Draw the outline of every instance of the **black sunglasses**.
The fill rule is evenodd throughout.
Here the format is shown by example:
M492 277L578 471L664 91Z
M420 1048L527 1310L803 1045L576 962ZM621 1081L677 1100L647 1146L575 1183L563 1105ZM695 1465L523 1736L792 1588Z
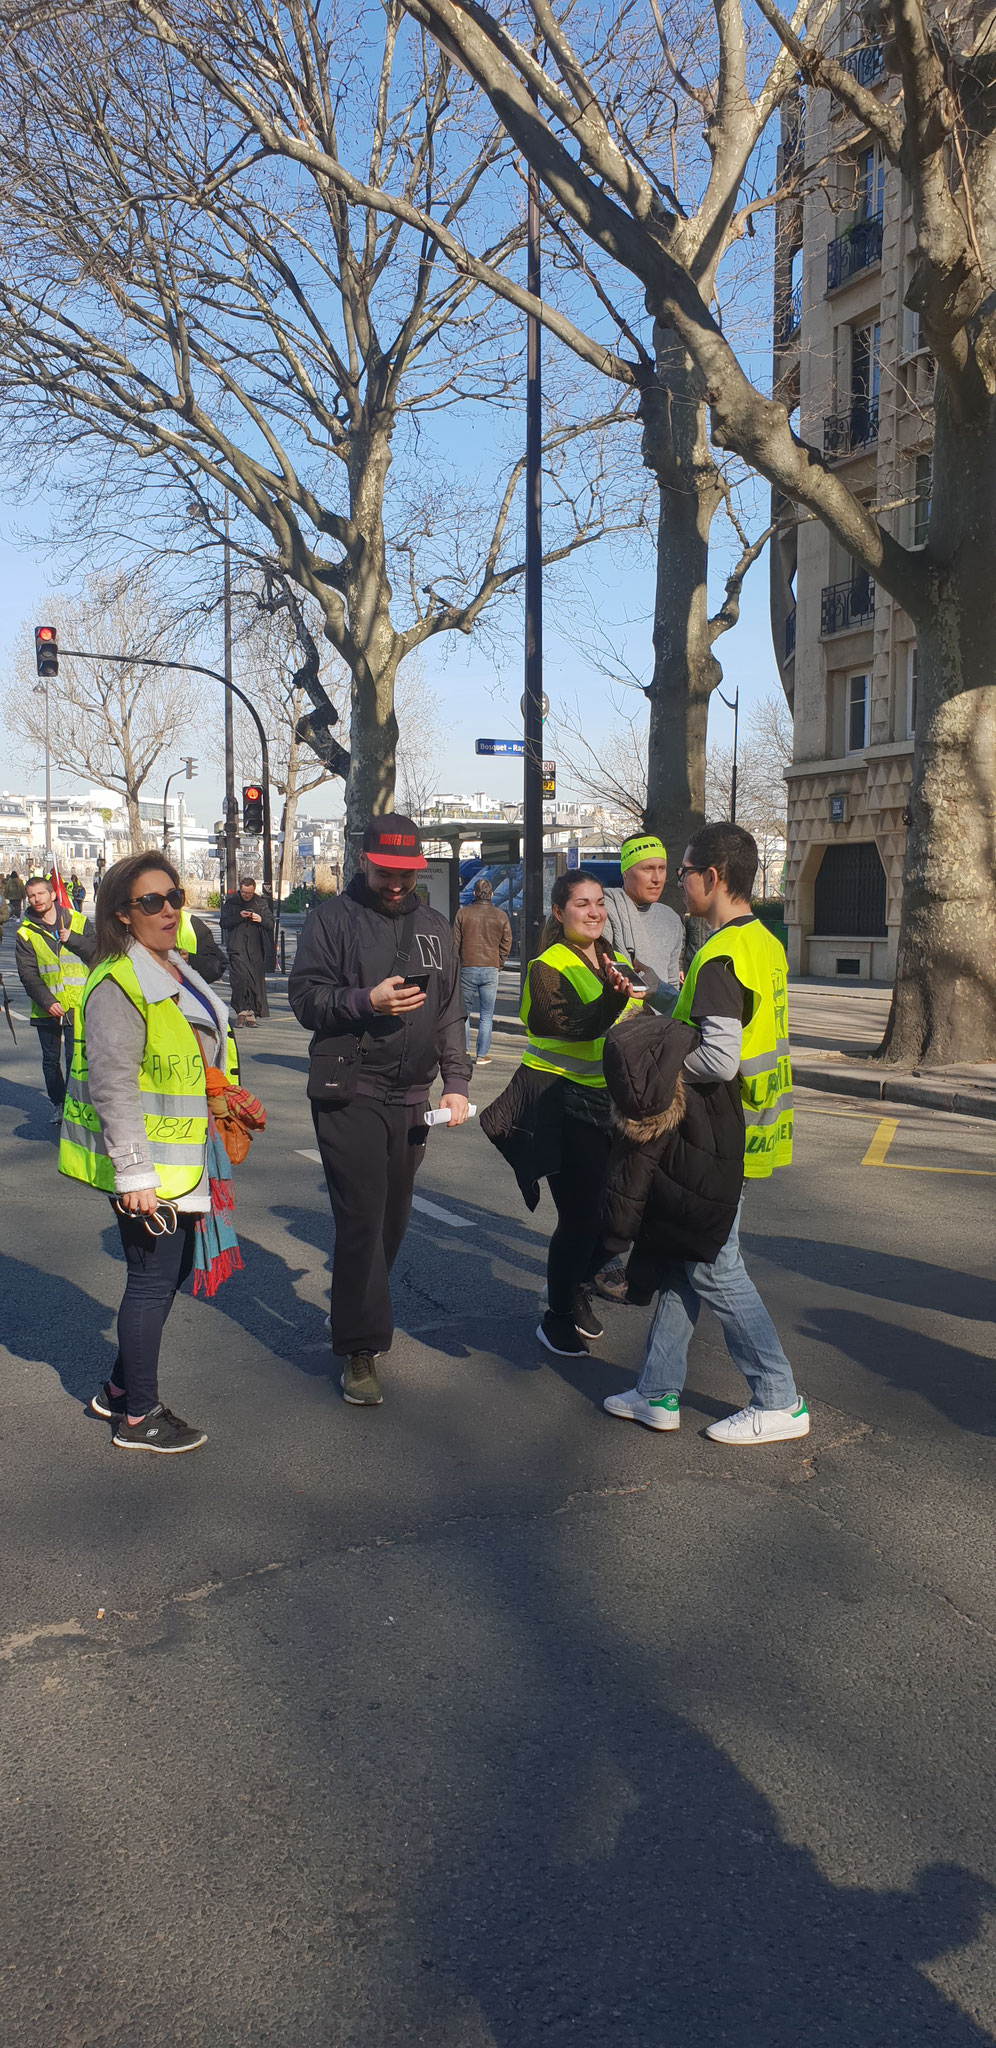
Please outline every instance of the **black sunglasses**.
M704 873L709 871L707 867L701 867L690 864L680 864L676 870L676 878L680 883L685 876L691 873Z
M185 905L185 893L182 889L174 887L164 894L159 892L149 892L129 902L129 907L139 908L147 915L159 914L167 904L174 909L180 910Z

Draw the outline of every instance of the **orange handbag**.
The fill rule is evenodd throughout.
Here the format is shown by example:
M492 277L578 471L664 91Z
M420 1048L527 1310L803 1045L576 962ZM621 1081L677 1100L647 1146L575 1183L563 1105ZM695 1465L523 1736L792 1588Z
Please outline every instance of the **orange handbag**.
M228 1081L223 1072L215 1066L209 1064L204 1067L208 1109L215 1120L221 1140L231 1163L238 1166L247 1158L253 1134L266 1128L266 1112L259 1099L249 1091Z

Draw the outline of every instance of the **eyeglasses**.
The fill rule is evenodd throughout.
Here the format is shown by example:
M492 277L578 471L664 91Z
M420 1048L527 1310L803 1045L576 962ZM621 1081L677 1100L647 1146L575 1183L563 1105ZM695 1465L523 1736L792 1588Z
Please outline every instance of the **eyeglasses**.
M686 875L693 873L703 873L708 872L708 868L699 867L689 864L680 864L676 870L676 879L680 882L684 879Z
M167 904L174 909L180 910L185 905L185 892L179 888L173 888L164 894L159 892L149 892L136 899L130 899L129 907L139 908L147 915L159 914Z

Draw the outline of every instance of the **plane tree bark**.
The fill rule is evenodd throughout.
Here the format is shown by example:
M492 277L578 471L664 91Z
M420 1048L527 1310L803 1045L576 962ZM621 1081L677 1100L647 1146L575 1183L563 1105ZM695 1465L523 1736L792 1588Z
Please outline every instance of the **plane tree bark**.
M937 365L933 487L926 549L909 551L820 454L793 432L786 406L750 382L711 304L711 274L702 261L736 207L733 177L752 127L772 111L772 93L748 105L744 68L745 28L739 0L713 0L723 86L709 115L716 172L700 216L701 250L691 247L687 221L626 145L624 115L593 83L546 0L528 0L523 41L482 6L445 0L408 0L409 9L476 80L554 200L591 242L639 281L656 322L671 331L701 380L713 444L735 454L823 524L908 613L916 627L919 651L918 705L897 981L883 1055L891 1061L929 1064L996 1058L996 683L996 154L996 52L992 47L992 16L933 12L917 0L894 0L881 10L888 81L884 94L863 87L821 48L818 15L807 34L799 11L787 22L770 0L757 1L783 53L811 84L831 92L902 171L912 193L918 261L907 303L917 308ZM530 35L546 41L545 64L525 46Z

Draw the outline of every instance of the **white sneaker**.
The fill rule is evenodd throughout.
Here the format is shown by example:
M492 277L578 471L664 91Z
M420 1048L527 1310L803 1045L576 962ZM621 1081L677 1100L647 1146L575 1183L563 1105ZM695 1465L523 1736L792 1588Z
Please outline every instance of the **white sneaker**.
M675 1394L668 1394L655 1400L648 1400L635 1388L622 1394L609 1396L603 1402L604 1409L610 1414L639 1422L652 1429L660 1431L677 1431L680 1426L679 1400Z
M713 1441L734 1445L752 1445L764 1442L776 1442L804 1436L810 1431L810 1418L804 1397L800 1396L793 1408L765 1410L753 1403L706 1428L705 1435Z

